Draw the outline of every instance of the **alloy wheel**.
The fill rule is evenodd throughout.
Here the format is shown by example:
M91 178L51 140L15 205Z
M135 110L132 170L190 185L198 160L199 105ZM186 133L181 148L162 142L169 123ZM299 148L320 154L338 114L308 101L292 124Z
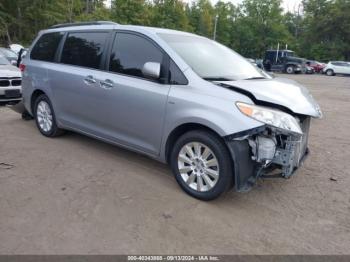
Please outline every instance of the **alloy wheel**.
M192 142L184 145L181 149L178 155L178 169L182 179L190 188L199 192L205 192L211 190L215 186L218 181L219 177L219 164L217 158L211 149L207 146L201 143L197 142Z
M51 110L49 105L47 102L42 100L42 101L39 102L37 106L36 115L37 121L41 129L45 132L50 132L50 131L52 128L53 122L53 118Z

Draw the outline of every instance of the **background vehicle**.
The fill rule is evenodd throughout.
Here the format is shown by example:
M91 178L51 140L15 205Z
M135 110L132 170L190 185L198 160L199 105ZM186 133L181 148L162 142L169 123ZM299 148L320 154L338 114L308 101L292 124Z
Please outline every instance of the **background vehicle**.
M1 47L0 48L0 55L4 57L13 65L15 65L17 61L18 57L18 56L15 52L10 49L5 48Z
M308 60L307 62L306 60L306 65L313 68L316 73L321 73L323 69L326 65L326 64L316 61L312 60Z
M263 59L256 59L255 62L260 69L265 70L263 63Z
M305 73L308 74L314 74L315 72L314 68L310 66L306 66L305 69L306 67Z
M22 96L21 93L21 74L20 70L16 67L10 64L8 60L4 57L0 55L0 105L15 104L21 101Z
M19 53L21 49L25 49L24 48L22 45L18 44L12 44L9 46L11 50L17 54Z
M204 200L214 199L234 185L237 191L248 191L256 179L270 168L280 168L282 177L290 177L300 165L307 154L307 140L311 117L321 117L321 110L305 88L287 80L273 78L230 49L212 40L189 33L158 28L120 25L109 22L90 22L86 23L59 25L41 32L24 58L20 67L23 71L23 101L28 112L34 116L38 129L44 136L53 137L63 134L65 129L76 131L147 155L165 163L169 163L177 181L183 190L192 196Z
M297 57L294 56L294 52L290 50L267 50L265 53L265 58L264 56L263 62L264 68L268 71L275 71L284 72L289 74L298 73L305 73L306 69L305 64L305 59Z
M324 73L329 76L332 76L338 74L349 75L350 73L350 62L338 61L330 61L323 70L323 74Z
M247 60L248 61L255 66L256 66L261 69L264 70L264 65L263 67L262 59L258 59L246 58Z

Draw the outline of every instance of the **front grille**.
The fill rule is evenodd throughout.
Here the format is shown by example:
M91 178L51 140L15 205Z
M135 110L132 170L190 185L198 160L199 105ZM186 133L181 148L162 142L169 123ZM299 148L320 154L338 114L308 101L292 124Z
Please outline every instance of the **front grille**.
M17 86L21 86L21 78L15 77L17 78L0 78L0 87Z
M0 87L5 87L10 86L10 81L8 80L0 80Z
M21 80L12 80L11 83L12 86L20 86L21 84Z

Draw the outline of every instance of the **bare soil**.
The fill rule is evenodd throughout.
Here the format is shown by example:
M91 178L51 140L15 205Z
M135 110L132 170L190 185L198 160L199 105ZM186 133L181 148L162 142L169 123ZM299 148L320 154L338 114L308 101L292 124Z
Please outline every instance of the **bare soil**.
M350 254L350 77L330 77L318 75L294 75L289 77L307 86L320 104L325 118L312 121L310 140L311 154L297 174L289 179L270 179L262 181L249 193L230 192L219 199L211 202L202 202L189 197L178 187L168 167L145 157L74 133L55 139L44 138L38 131L33 121L23 121L18 114L6 108L0 108L0 254L181 254Z

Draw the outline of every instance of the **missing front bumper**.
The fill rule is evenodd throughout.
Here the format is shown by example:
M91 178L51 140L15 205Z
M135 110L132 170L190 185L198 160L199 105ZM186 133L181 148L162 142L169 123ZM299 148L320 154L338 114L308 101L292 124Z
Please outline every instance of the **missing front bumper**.
M310 118L306 118L301 123L303 134L302 136L289 133L284 133L266 126L250 130L238 136L234 135L226 137L226 142L231 153L235 174L235 190L241 192L249 191L259 177L279 177L288 178L294 174L304 161L309 152L307 147L310 122ZM273 172L278 170L279 173Z

